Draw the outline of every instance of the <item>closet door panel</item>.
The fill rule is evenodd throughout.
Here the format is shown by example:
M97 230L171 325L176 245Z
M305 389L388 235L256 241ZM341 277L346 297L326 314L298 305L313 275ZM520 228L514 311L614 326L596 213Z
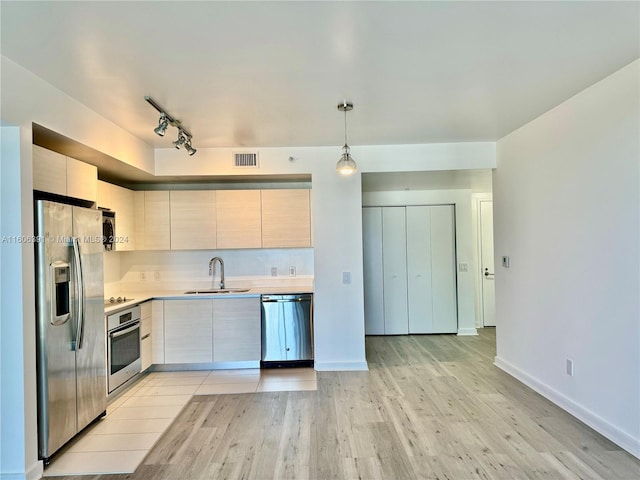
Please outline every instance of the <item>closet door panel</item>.
M383 284L384 292L383 296L384 304L385 334L408 334L407 286L406 225L405 207L383 207L382 212L383 234L383 260L384 280Z
M432 263L431 244L430 240L431 234L431 206L407 206L406 210L407 222L407 259L408 301L409 333L432 333L433 329Z
M457 333L457 304L456 285L454 207L450 205L431 206L431 244L432 260L433 322L432 333Z
M363 212L363 237L364 279L364 299L365 335L383 335L385 331L384 321L383 280L383 268L382 261L383 257L382 244L382 207L364 207Z

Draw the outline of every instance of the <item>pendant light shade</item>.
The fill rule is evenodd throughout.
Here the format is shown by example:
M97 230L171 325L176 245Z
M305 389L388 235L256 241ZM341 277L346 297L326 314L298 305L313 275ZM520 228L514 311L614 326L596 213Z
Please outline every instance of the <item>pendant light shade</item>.
M337 108L344 113L345 131L345 140L341 157L337 163L336 167L336 171L343 175L351 175L357 171L357 165L350 153L350 148L347 142L347 131L346 112L353 110L353 104L345 102L339 104Z

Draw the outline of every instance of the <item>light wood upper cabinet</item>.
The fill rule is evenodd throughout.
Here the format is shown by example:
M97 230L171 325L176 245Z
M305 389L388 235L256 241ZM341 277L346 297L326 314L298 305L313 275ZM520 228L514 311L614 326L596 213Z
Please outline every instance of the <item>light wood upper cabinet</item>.
M268 248L307 247L311 246L310 194L309 190L288 189L290 190L262 190L261 196L262 204L262 248Z
M67 192L66 165L66 156L60 154L33 144L33 189L60 195L66 196Z
M218 190L216 194L217 232L217 249L249 248L262 248L261 209L261 190Z
M217 249L216 195L216 191L210 190L203 191L170 191L170 213L171 223L170 227L171 249Z
M145 233L145 191L133 191L134 224L135 250L146 250Z
M135 216L135 210L134 191L102 181L98 181L97 190L97 203L98 207L107 208L116 212L116 228L115 235L118 239L114 245L116 251L128 251L136 249Z
M67 196L96 202L97 197L97 167L68 157L66 158Z
M261 306L259 298L224 298L213 300L213 362L252 361L260 361L261 357Z
M144 250L170 250L170 195L169 191L144 191Z
M59 195L72 197L95 202L97 198L97 171L96 167L33 144L32 148L33 156L33 189Z

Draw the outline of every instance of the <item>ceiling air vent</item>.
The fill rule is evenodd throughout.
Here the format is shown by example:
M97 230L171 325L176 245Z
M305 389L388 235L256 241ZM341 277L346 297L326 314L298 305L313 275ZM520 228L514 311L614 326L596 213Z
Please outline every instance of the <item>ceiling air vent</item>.
M239 168L258 168L258 153L250 153L244 152L242 153L234 153L234 167Z

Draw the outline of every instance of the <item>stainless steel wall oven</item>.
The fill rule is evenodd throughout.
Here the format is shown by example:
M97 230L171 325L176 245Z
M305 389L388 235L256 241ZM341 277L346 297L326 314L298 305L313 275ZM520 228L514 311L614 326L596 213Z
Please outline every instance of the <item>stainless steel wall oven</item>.
M135 307L107 316L107 344L108 378L108 388L109 394L141 371L141 340L140 335L141 317L140 306Z

